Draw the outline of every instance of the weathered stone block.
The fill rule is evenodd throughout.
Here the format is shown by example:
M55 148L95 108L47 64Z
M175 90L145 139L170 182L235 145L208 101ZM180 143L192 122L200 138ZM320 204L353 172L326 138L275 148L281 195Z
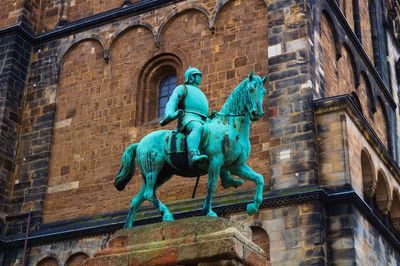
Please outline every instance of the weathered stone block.
M222 218L198 217L194 217L170 222L165 222L143 226L131 229L126 229L120 230L113 234L107 248L98 251L93 258L89 259L84 262L84 266L105 265L144 265L148 266L163 265L269 265L266 260L264 251L251 241L251 232L250 228L244 226Z

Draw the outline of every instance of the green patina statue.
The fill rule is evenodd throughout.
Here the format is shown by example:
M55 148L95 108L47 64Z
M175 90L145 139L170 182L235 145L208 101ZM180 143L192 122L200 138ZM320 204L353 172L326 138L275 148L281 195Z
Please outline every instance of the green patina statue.
M144 200L150 200L162 215L163 221L173 220L173 216L167 207L156 197L156 190L175 174L187 177L194 177L208 173L208 180L206 197L203 207L204 213L209 216L218 216L212 209L212 196L216 188L218 176L220 176L223 188L240 186L244 181L232 177L231 174L253 181L257 185L253 203L246 205L249 216L257 212L262 201L264 182L263 176L257 173L246 164L249 156L251 147L249 137L251 122L258 120L263 116L263 100L266 93L264 87L267 77L256 76L252 73L234 89L223 106L220 112L214 112L208 117L208 102L206 96L198 87L201 81L201 72L196 68L189 68L185 73L185 83L176 87L166 107L166 115L160 124L165 125L178 117L178 129L173 131L161 130L150 133L139 142L127 147L123 155L120 169L115 179L115 187L119 190L123 190L134 174L136 158L144 179L144 183L140 191L132 200L125 226L127 228L132 227L137 211Z

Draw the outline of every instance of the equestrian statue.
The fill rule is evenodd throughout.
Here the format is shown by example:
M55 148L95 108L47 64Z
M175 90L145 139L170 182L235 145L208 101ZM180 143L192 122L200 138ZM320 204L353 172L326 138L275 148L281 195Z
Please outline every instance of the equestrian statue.
M190 66L184 75L184 83L177 86L168 100L165 111L165 118L159 123L163 126L178 118L178 127L174 130L157 130L145 136L140 142L129 145L124 152L121 161L121 166L113 184L119 191L123 190L134 174L135 168L135 158L143 177L144 182L139 192L131 201L125 228L132 227L137 211L144 200L150 201L161 212L163 221L173 221L173 216L167 207L157 197L156 192L159 187L171 178L173 174L193 178L208 173L208 181L205 201L203 205L204 214L214 217L218 216L212 209L212 197L219 177L224 188L237 187L243 184L243 180L231 177L233 175L255 182L256 190L253 202L247 205L247 213L251 215L257 212L263 199L263 193L264 181L263 176L257 173L246 164L249 156L251 147L249 139L250 128L253 121L259 120L263 115L263 102L266 92L264 85L268 78L257 76L252 73L235 88L226 101L219 112L213 111L209 116L207 98L199 87L202 77L200 70Z

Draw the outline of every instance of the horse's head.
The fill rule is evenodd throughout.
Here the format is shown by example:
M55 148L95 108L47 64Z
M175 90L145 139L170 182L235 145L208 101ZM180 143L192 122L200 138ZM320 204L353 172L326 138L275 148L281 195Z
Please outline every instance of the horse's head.
M249 98L250 102L248 104L248 110L250 118L250 120L255 121L260 119L263 115L263 102L266 91L263 85L267 82L268 78L267 76L263 77L258 76L253 74L253 72L252 71L249 75L247 85L247 89L250 97Z

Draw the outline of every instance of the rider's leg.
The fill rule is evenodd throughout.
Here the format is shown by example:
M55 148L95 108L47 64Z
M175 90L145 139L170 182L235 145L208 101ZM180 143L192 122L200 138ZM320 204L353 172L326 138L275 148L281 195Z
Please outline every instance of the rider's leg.
M188 131L187 137L188 155L189 161L189 165L192 165L197 163L201 163L205 162L208 158L206 155L200 155L199 152L199 147L203 131L203 124L198 121L191 121L186 127L187 133Z

